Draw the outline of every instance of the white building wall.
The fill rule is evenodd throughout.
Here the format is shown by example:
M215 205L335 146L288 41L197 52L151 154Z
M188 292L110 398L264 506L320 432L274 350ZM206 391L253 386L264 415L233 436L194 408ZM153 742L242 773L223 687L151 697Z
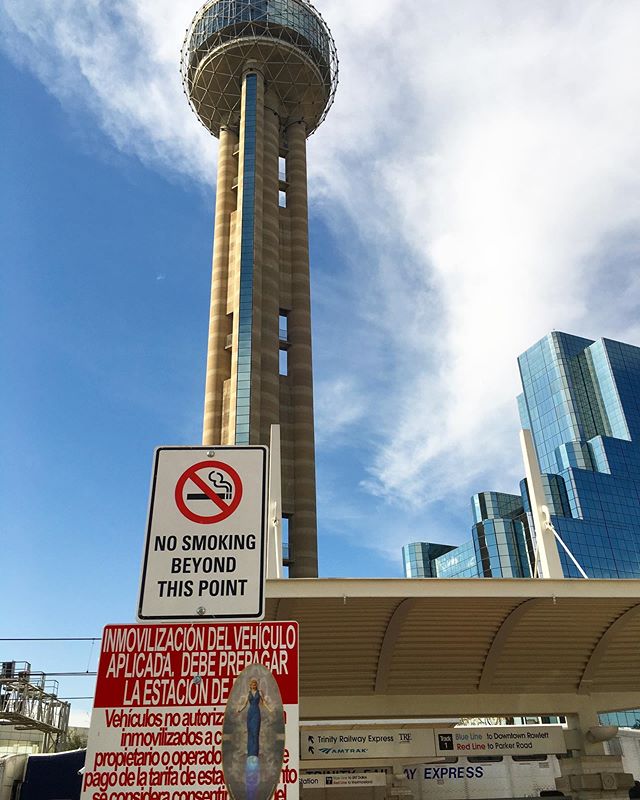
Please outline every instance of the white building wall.
M640 730L626 729L620 729L616 738L612 742L604 744L608 753L621 755L625 772L631 773L636 780L640 780Z
M10 800L13 786L15 780L22 780L27 759L27 755L22 754L18 755L10 755L0 756L0 800Z
M18 730L12 726L8 726L5 728L0 728L0 756L23 753L33 754L42 752L44 735L41 731L33 730Z

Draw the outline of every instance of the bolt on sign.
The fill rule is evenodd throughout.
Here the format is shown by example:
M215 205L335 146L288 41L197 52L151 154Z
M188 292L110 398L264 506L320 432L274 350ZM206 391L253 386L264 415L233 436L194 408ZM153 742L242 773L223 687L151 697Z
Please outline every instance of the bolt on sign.
M264 568L267 494L267 448L260 446L245 447L160 447L155 453L148 522L143 561L138 612L139 620L220 619L261 619L264 614Z
M104 629L82 787L81 800L267 800L299 800L298 627L296 622L249 622L245 623L207 623L110 625Z

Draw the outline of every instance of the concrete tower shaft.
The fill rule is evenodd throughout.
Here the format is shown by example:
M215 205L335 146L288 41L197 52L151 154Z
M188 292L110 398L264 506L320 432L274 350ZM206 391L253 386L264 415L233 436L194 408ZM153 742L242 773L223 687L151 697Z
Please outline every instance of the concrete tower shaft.
M182 56L183 84L193 107L205 127L220 139L219 149L212 285L203 435L203 444L268 444L271 424L280 424L282 441L282 514L288 521L288 561L292 578L317 576L316 518L306 157L306 137L318 127L332 102L337 82L337 61L334 43L322 17L305 0L219 0L207 3L196 16L186 38Z

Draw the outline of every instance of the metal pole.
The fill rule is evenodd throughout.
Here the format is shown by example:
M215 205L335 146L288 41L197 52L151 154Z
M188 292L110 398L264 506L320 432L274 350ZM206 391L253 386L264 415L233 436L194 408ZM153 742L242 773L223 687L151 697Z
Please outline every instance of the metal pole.
M520 440L524 463L532 515L536 537L536 558L542 578L560 579L564 578L555 537L553 530L548 526L543 507L546 511L546 505L541 474L531 432L527 430L520 430Z
M267 543L267 579L280 579L282 575L282 514L280 426L275 424L270 426L269 469L268 514Z

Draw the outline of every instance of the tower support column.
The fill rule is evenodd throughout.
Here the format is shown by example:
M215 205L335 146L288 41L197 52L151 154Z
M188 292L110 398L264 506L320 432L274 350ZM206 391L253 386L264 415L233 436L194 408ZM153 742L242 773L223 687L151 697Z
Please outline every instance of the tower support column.
M227 311L228 272L231 229L231 215L237 205L233 184L237 171L234 153L238 140L236 134L228 128L221 128L219 145L214 230L214 249L212 265L212 279L203 426L202 444L207 445L223 443L223 387L230 370L230 352L226 350L227 336L232 333Z
M317 577L315 450L314 434L310 294L306 150L306 129L303 122L295 122L287 128L287 206L290 222L291 284L292 309L287 319L290 342L288 354L288 374L293 422L294 480L293 553L293 563L290 569L291 577Z
M263 131L262 206L263 211L262 234L261 361L261 381L259 442L268 442L271 435L271 426L280 424L279 332L280 292L280 234L279 211L279 175L280 123L276 102L267 91L265 99Z

